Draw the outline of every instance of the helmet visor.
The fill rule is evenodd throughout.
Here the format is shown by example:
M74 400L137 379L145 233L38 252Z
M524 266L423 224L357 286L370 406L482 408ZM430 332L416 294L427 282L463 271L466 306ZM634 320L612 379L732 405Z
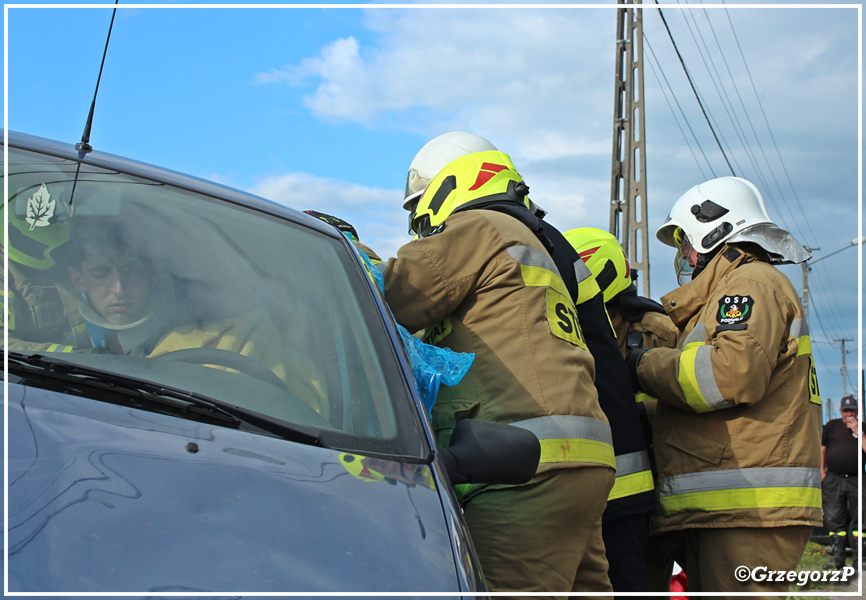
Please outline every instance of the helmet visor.
M422 238L426 237L432 233L434 229L431 225L429 215L426 215L419 217L416 222L414 210L409 219L409 234Z
M675 231L673 236L673 240L677 247L677 252L674 258L674 263L675 271L679 285L683 285L691 281L694 268L689 262L689 257L694 249L688 237L682 229L678 227Z
M415 222L417 211L417 206L421 196L417 196L406 208L409 210L408 221L408 233L411 235L418 235Z

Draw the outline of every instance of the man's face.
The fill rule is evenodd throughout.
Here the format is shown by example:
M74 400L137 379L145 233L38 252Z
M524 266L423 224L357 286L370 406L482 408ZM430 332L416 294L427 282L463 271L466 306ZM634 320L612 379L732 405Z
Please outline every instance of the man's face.
M114 325L127 325L142 318L147 307L152 277L151 271L143 261L136 257L129 257L120 252L111 252L101 251L97 254L93 249L88 249L79 269L69 267L69 275L76 288L86 294L90 304L105 320Z
M680 256L688 263L691 268L695 268L697 264L699 254L697 250L693 247L688 239L684 239L684 240L680 247Z
M852 423L857 420L857 409L846 409L841 411L843 422L848 423Z

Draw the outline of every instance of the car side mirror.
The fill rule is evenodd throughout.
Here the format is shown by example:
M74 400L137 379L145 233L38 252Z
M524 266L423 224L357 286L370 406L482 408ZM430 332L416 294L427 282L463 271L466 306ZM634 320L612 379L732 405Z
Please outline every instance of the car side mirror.
M509 484L519 484L526 483L535 475L539 462L541 451L540 443L534 433L525 429L505 424L474 419L465 419L458 422L452 434L450 447L440 449L450 481L454 485L470 483Z

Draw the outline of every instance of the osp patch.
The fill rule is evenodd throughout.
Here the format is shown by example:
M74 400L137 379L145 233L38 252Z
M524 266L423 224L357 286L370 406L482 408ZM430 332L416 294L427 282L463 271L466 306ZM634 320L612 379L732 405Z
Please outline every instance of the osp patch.
M750 319L753 309L754 301L750 296L734 295L729 295L719 300L719 304L718 323L725 325L729 325L742 323Z

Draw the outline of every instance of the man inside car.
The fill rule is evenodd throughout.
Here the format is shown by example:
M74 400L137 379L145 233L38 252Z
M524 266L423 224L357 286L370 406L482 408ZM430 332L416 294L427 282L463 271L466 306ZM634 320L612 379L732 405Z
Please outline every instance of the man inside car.
M107 221L77 223L72 232L66 253L69 261L68 272L71 282L81 294L79 312L84 319L94 346L110 353L145 356L151 352L160 336L171 326L175 312L171 285L157 276L156 270L143 253L126 242L120 223Z
M95 219L74 224L67 249L69 279L81 293L79 311L85 321L94 347L109 353L156 358L179 350L208 349L243 355L262 365L276 376L270 379L273 383L285 386L323 416L327 416L328 408L324 379L319 370L282 339L264 309L252 308L236 318L202 320L185 312L182 288L167 273L160 273L145 250L128 241L133 238L118 219ZM226 369L235 363L221 362L216 354L213 363L201 362L215 368Z

